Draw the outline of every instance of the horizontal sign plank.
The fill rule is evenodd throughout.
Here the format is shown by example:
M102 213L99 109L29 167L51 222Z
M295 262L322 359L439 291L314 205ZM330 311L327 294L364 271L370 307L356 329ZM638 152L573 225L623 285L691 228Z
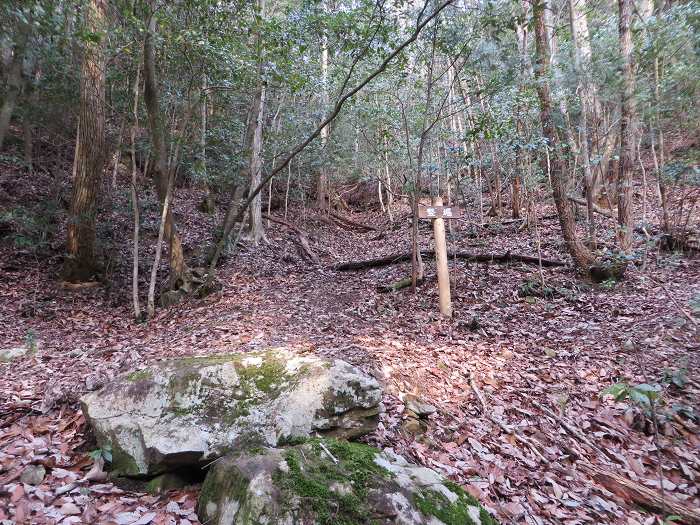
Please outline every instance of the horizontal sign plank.
M456 206L425 206L419 205L418 210L418 216L422 219L433 219L438 218L449 219L462 218L462 209Z

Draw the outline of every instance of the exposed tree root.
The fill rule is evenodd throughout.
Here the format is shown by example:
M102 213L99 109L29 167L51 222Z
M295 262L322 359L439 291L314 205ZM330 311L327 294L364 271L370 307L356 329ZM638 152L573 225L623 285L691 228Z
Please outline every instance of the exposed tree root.
M311 248L309 243L307 234L302 230L296 226L280 218L270 215L264 214L263 217L268 220L284 226L288 228L297 234L297 239L301 248L306 256L315 264L320 264L320 260L318 256Z
M379 229L373 226L357 222L342 216L332 211L328 214L337 222L341 224L340 225L348 227L353 227L359 229L370 231L379 231Z
M641 506L650 509L662 512L669 515L677 515L682 519L679 523L700 524L700 509L690 507L669 494L664 494L635 482L619 474L610 472L586 462L579 462L578 465L592 477L597 483L624 500Z

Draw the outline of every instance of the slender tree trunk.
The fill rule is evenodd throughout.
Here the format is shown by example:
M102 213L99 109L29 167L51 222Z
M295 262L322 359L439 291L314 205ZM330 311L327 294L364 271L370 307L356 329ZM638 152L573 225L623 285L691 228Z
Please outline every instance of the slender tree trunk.
M172 192L172 186L173 178L172 175L169 179L166 191L166 195L163 204L154 260L153 266L151 270L150 280L147 301L147 314L148 318L152 318L155 311L155 291L157 276L161 258L163 239L166 227L167 219Z
M433 85L433 72L435 60L436 39L437 31L437 21L433 29L430 61L428 65L425 107L422 118L421 132L416 161L416 166L415 185L413 193L412 212L413 210L412 233L412 276L411 289L415 294L418 281L423 281L424 275L424 265L419 247L418 208L418 203L422 188L422 174L424 154L430 129L428 125L428 114L432 105Z
M623 62L620 137L620 159L617 185L618 207L618 239L621 249L625 252L629 252L632 247L633 220L632 199L632 178L634 162L635 122L635 101L634 97L635 85L632 51L632 5L631 0L618 0L619 12L619 30L620 50Z
M112 176L111 180L113 189L117 187L117 183L118 168L121 161L122 145L123 139L124 129L126 125L126 121L124 121L121 126L119 131L117 147L115 152L113 156L113 163Z
M265 83L261 80L260 85L255 97L254 106L254 129L253 138L251 146L250 169L250 189L251 191L257 187L261 180L262 176L262 149L263 145L262 134L264 122L264 112L266 88ZM250 205L249 222L249 238L256 246L261 241L265 239L264 229L262 219L262 196L259 192L252 200Z
M156 18L152 13L147 23L148 30L144 42L144 99L148 116L153 155L152 167L154 171L154 179L157 192L160 200L164 205L169 184L168 155L165 133L159 99L159 90L156 78L155 51L153 42L156 31ZM165 219L164 234L169 243L170 287L174 289L186 285L189 280L189 271L185 262L181 241L177 233L175 224L170 207L166 207L167 213Z
M101 182L104 165L105 87L104 31L106 5L104 0L92 0L85 8L85 24L87 30L100 36L100 41L86 42L83 51L80 84L80 108L78 133L76 149L75 169L67 235L67 247L68 255L64 267L64 278L70 281L81 281L89 279L97 272L98 268L95 252L95 230L97 197Z
M661 115L661 102L660 89L661 75L662 71L659 56L654 59L654 89L655 111L655 119L656 135L658 138L658 159L654 145L654 135L652 131L652 150L654 157L660 203L662 208L662 230L666 233L670 233L670 225L667 193L665 181L665 149L664 138Z
M388 156L388 142L386 136L384 138L384 153L383 157L384 163L384 171L385 183L387 195L387 203L386 205L390 222L393 223L393 194Z
M137 175L136 150L136 134L138 127L138 104L140 77L140 63L137 67L136 76L133 89L134 98L133 111L133 121L130 132L131 148L132 173L131 182L131 194L134 217L133 242L132 275L132 297L135 320L140 320L142 315L140 306L138 281L139 277L139 241L140 219L137 190Z
M548 78L550 65L549 49L544 18L545 0L535 0L533 7L533 12L536 48L536 58L535 77L537 81L537 90L540 103L540 118L544 135L552 149L554 154L551 164L551 178L554 201L557 209L562 233L570 253L577 267L587 271L594 258L592 254L576 235L574 215L566 194L567 185L563 162L560 149L560 140L552 116L552 105Z
M545 21L545 28L549 54L551 80L556 92L560 92L561 80L558 70L558 37L555 26L558 13L553 10L558 6L553 2L547 2L544 13ZM568 148L569 155L564 156L564 149L561 147L561 161L566 169L571 164L571 160L575 161L578 148L572 128L568 108L567 98L563 96L558 99L559 111L565 124L563 127ZM565 175L566 177L566 192L570 189L572 183L573 169L567 169Z
M22 24L18 31L17 40L14 45L12 59L8 68L5 94L0 112L0 150L1 150L18 100L24 84L22 69L28 41L30 34L30 26L26 24Z
M590 155L588 141L588 116L591 106L591 92L587 69L590 64L590 56L586 57L585 67L583 61L583 54L581 50L581 42L588 36L587 25L585 31L581 30L582 24L576 17L586 17L577 6L577 0L569 0L570 16L570 23L573 39L573 48L574 68L577 76L581 107L580 127L581 135L581 153L583 162L586 193L587 213L589 228L589 246L594 250L596 246L595 219L593 213L595 201L595 179L590 164ZM590 47L587 52L590 53Z
M587 10L586 0L574 0L569 2L570 12L570 20L572 33L575 39L575 48L579 55L580 65L580 77L583 82L583 95L586 99L586 122L590 143L588 157L596 156L599 160L599 165L604 173L607 172L607 166L608 162L605 153L604 123L602 119L602 109L597 87L589 75L592 62L592 52L587 17ZM594 203L598 197L601 177L598 171L591 168L590 192Z
M324 126L321 130L320 135L321 151L322 159L317 182L316 199L316 206L320 209L328 209L330 205L329 184L329 179L326 164L328 138L329 136L329 126ZM320 62L321 66L321 77L322 83L321 102L323 107L327 107L329 98L328 91L328 62L329 54L328 49L327 36L324 34L322 38L322 45Z
M251 110L251 115L253 130L250 145L250 191L254 190L261 182L263 162L262 156L263 144L263 132L266 94L266 85L263 75L263 48L262 43L263 36L259 30L254 38L258 53L258 86ZM262 193L252 196L249 209L248 236L254 245L258 245L265 237L262 219ZM265 16L265 0L257 0L258 15L264 20Z
M33 172L33 127L29 117L25 115L23 124L24 146L24 160L27 167L28 172L31 173Z

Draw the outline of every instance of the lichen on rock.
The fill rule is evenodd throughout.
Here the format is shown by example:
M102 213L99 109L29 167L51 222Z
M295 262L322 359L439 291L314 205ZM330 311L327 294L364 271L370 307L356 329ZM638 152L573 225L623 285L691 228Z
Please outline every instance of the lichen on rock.
M382 391L375 379L343 361L329 360L307 355L301 356L282 348L260 352L194 357L161 362L117 377L102 388L83 397L82 408L88 422L93 428L99 445L112 445L114 452L114 466L117 473L130 476L152 476L184 466L199 466L234 450L254 446L270 447L318 432L350 437L366 433L376 428Z

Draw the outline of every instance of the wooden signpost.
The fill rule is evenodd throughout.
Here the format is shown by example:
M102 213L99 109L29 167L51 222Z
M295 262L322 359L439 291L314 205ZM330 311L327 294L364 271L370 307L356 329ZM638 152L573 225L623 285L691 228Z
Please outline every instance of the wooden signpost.
M451 295L448 264L446 240L444 219L453 219L462 217L462 211L459 207L449 206L443 206L442 197L434 197L432 201L432 206L419 205L418 210L419 219L432 219L435 244L435 251L437 271L440 309L441 314L447 317L452 317Z
M418 210L419 218L424 219L435 219L439 218L446 219L454 219L463 217L461 208L452 206L432 205L434 206L419 205ZM435 201L442 201L438 197Z

